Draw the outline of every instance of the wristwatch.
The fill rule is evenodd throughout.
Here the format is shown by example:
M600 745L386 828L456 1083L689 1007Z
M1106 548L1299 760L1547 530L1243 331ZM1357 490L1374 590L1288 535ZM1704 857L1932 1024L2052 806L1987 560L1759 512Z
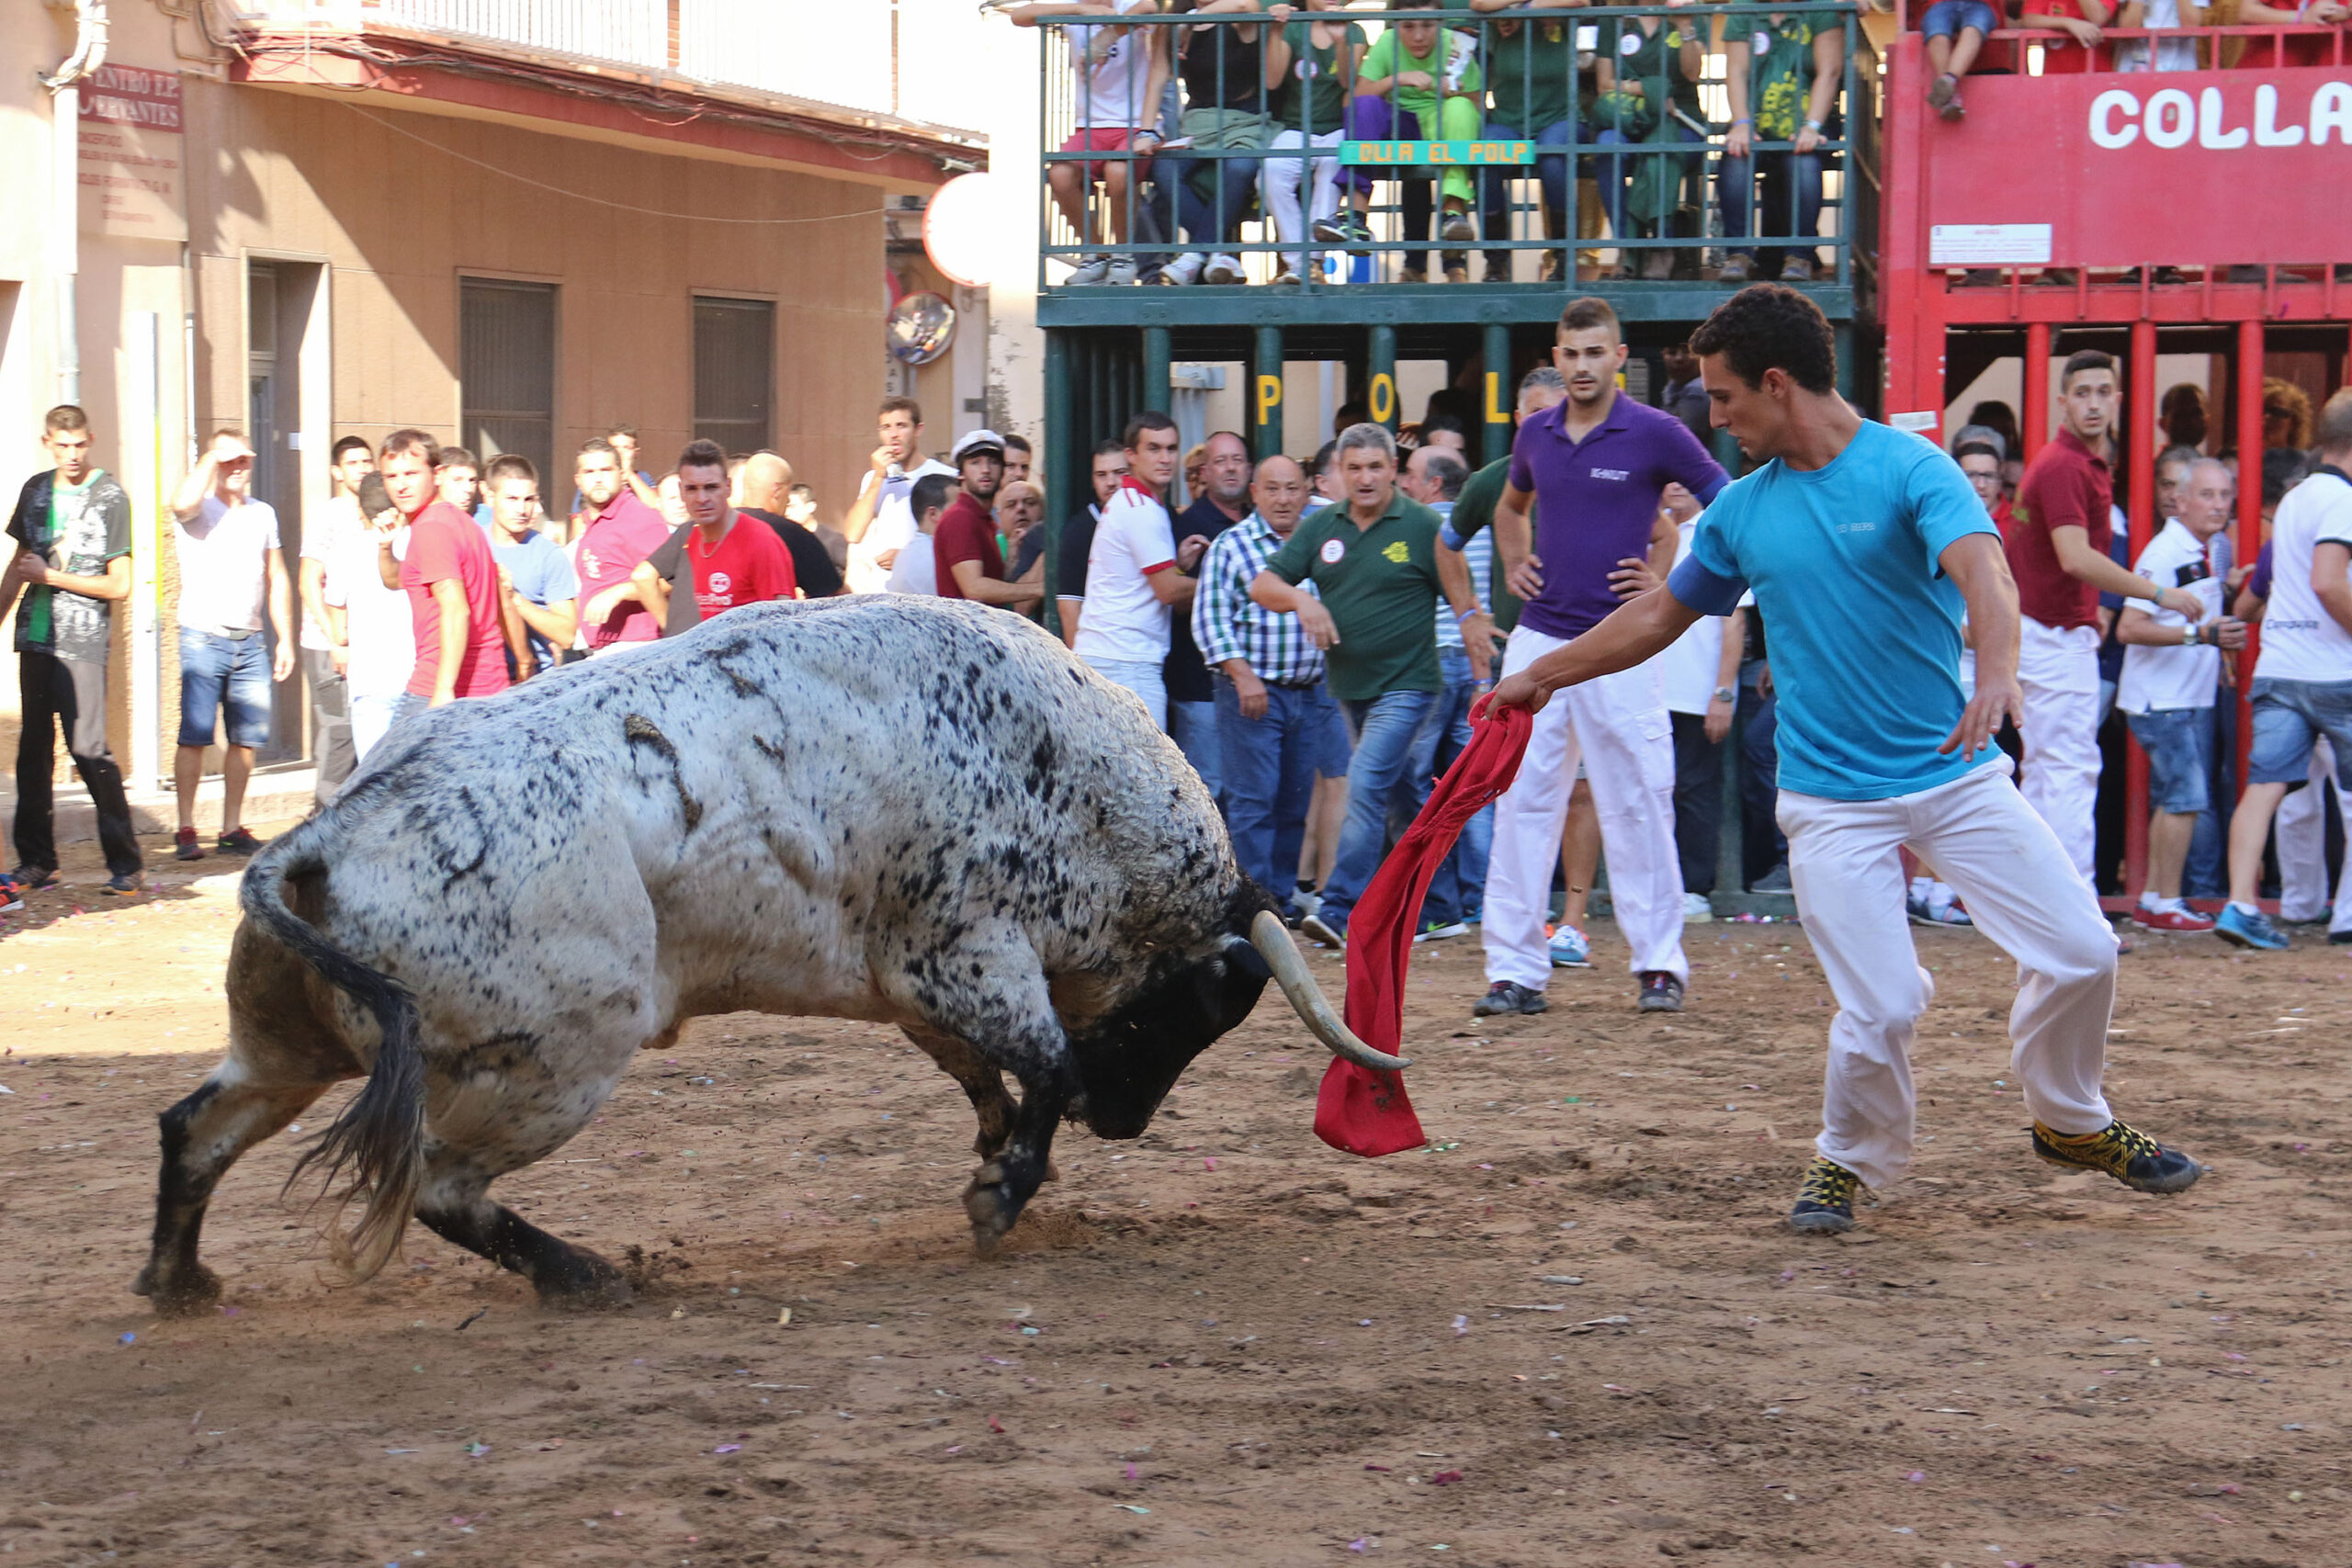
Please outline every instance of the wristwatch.
M2183 627L2183 647L2191 647L2199 645L2202 640L2200 628L2194 625L2188 625Z
M1728 686L1718 686L1712 694L1713 701L1735 705L1736 697L1736 688Z

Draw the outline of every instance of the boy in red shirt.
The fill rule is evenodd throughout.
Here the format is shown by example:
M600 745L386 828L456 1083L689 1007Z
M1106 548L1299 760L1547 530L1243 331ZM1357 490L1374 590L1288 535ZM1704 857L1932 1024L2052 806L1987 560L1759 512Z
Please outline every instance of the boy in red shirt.
M404 590L411 599L416 650L416 663L394 722L429 706L440 706L458 698L493 695L508 687L497 569L486 538L470 518L437 497L435 477L442 451L431 434L409 428L386 438L377 469L410 531L405 558L395 560L389 534L379 546L379 569L386 586Z

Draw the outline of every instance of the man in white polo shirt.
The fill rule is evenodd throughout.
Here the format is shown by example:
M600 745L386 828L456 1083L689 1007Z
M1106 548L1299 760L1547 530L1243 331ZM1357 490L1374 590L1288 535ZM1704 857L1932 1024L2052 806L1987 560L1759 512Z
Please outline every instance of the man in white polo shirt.
M1207 538L1194 534L1179 547L1162 499L1179 461L1182 439L1170 416L1148 410L1130 418L1124 436L1130 469L1103 507L1091 546L1074 652L1092 669L1140 698L1164 731L1168 716L1163 665L1170 646L1170 610L1189 612L1197 581L1189 573L1207 547Z
M2250 695L2254 729L2246 784L2230 829L2231 901L2215 926L2216 934L2240 947L2283 950L2290 943L2256 903L2264 850L2273 818L2289 789L2304 784L2315 739L2324 735L2335 751L2339 788L2352 790L2352 388L2331 396L2318 421L2322 466L2281 500L2272 524L2272 583Z
M2194 621L2168 608L2143 609L2135 602L2123 607L2115 633L2124 648L2118 702L2150 762L2152 807L2148 881L2132 918L2139 927L2154 931L2199 932L2213 930L2214 921L2188 908L2180 898L2183 873L2199 818L2208 809L2222 650L2244 646L2245 625L2223 615L2223 584L2210 559L2211 545L2230 521L2234 484L2229 470L2216 459L2198 458L2176 491L2176 516L2165 523L2133 565L2136 574L2161 586L2187 589L2204 608Z

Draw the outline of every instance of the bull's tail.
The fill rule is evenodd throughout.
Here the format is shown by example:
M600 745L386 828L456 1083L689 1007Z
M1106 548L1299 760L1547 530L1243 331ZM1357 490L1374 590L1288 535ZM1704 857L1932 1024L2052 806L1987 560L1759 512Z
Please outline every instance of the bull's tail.
M287 876L327 867L326 850L336 836L332 813L315 817L266 848L249 863L240 899L246 915L329 983L349 995L376 1020L381 1035L368 1078L358 1096L300 1158L287 1181L288 1190L315 1165L324 1179L322 1198L334 1205L326 1235L335 1266L354 1283L373 1277L397 1252L422 1184L424 1080L416 1003L408 987L343 952L286 904L282 888ZM364 1212L347 1234L342 1229L341 1213L365 1195Z

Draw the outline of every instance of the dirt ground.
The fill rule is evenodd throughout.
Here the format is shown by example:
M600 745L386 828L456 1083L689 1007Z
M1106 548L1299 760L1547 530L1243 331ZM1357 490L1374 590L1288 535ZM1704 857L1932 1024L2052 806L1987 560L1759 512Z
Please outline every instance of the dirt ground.
M1549 1014L1475 1027L1476 941L1425 950L1410 987L1411 1087L1432 1147L1369 1163L1325 1148L1309 1131L1321 1057L1272 991L1254 1021L1193 1066L1147 1138L1119 1146L1066 1131L1051 1184L996 1262L975 1261L958 1206L973 1124L960 1091L891 1032L750 1015L704 1021L638 1071L579 1141L498 1190L529 1218L634 1267L646 1283L633 1310L587 1317L541 1312L520 1283L413 1227L405 1258L366 1287L330 1285L310 1219L279 1195L299 1140L266 1144L223 1182L205 1241L229 1302L207 1319L162 1323L128 1292L150 1221L155 1118L216 1060L232 898L183 877L135 909L100 909L84 880L0 922L0 1557L28 1563L1330 1563L1989 1565L2302 1566L2351 1561L2341 1188L2352 1161L2343 1070L2352 953L2301 934L2292 953L2249 961L2208 938L2146 942L2126 959L2109 1082L2120 1111L2211 1163L2191 1194L2160 1201L2032 1161L2006 1062L2011 966L1970 933L1920 933L1939 991L1918 1045L1924 1143L1915 1174L1842 1239L1801 1240L1779 1226L1815 1131L1827 998L1799 929L1737 922L1694 928L1691 1010L1663 1021L1637 1017L1613 931L1597 932L1598 969L1557 974Z

